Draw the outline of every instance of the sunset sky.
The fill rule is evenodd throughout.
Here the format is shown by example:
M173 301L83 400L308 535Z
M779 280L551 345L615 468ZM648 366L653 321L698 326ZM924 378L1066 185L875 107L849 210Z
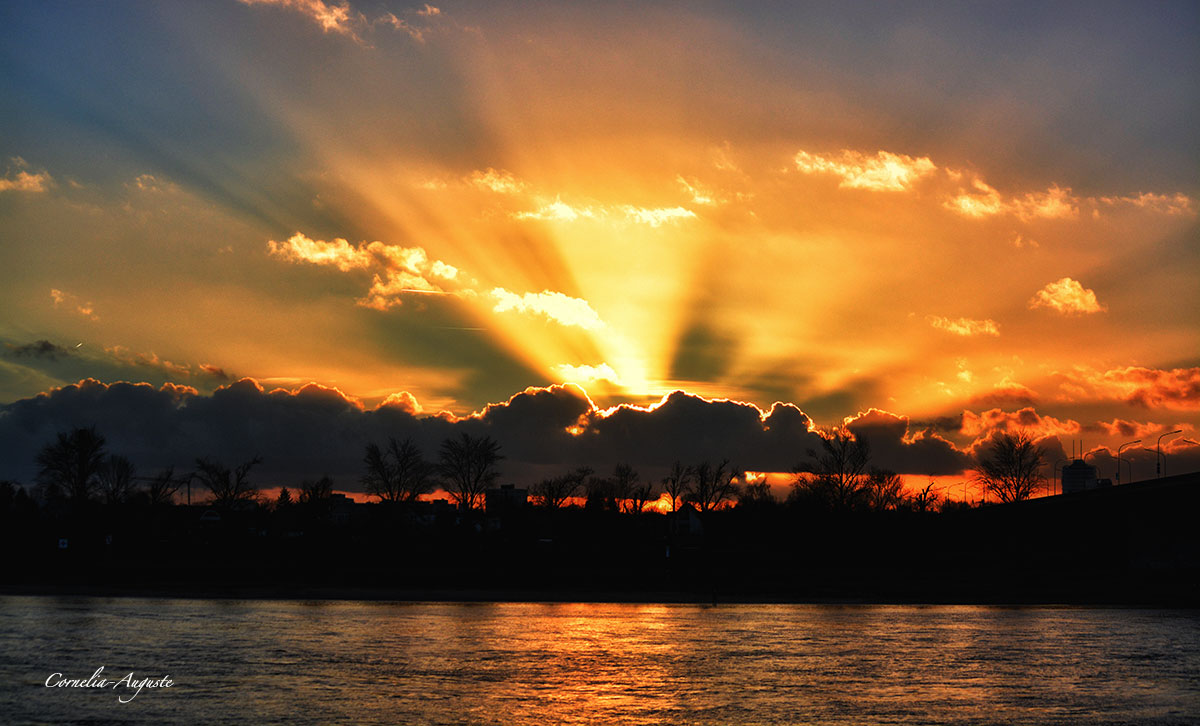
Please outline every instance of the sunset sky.
M1200 263L1200 4L1182 3L550 3L219 0L214 2L4 3L0 26L0 478L30 479L34 452L66 426L94 424L142 468L263 453L263 476L289 482L318 467L352 490L365 440L416 431L429 452L458 425L494 435L506 445L508 476L520 481L578 461L605 468L622 459L653 469L677 458L728 457L750 470L790 471L818 431L847 423L872 435L881 463L911 475L959 475L978 443L997 430L1023 427L1045 441L1053 461L1080 439L1112 477L1108 451L1139 437L1152 452L1134 450L1135 478L1152 476L1158 434L1179 468L1200 468Z

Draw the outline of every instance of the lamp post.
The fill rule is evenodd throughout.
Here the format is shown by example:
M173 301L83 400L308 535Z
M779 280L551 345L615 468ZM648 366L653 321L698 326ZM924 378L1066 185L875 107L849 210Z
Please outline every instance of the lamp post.
M1156 478L1165 475L1165 461L1162 456L1161 451L1161 441L1164 437L1180 433L1182 433L1182 430L1174 430L1160 435L1156 443Z
M1133 441L1120 445L1118 449L1117 463L1116 484L1120 485L1120 466L1122 461L1121 457L1121 453L1124 448L1136 444L1141 443L1141 439ZM1132 479L1132 468L1130 464L1130 479Z

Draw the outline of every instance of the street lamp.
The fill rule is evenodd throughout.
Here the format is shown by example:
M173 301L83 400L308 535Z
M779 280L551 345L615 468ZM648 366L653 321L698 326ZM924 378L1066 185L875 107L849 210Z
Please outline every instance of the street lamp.
M1118 449L1117 463L1116 484L1120 485L1120 466L1122 461L1121 456L1121 452L1125 447L1140 443L1141 443L1141 439L1133 441L1120 445ZM1132 468L1130 463L1130 479L1132 479Z
M1161 450L1161 441L1164 437L1175 434L1182 433L1182 430L1174 430L1160 435L1156 444L1156 477L1160 477L1165 474L1165 461L1162 457Z

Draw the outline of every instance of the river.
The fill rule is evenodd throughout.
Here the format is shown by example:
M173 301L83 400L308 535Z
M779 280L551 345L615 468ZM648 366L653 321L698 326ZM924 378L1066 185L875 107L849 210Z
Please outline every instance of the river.
M0 597L0 721L21 724L327 724L1179 724L1200 722L1200 613L1189 611L1062 607L446 603L28 597ZM56 687L61 681L88 681L101 666L106 687ZM169 677L170 687L130 687L146 679L163 684Z

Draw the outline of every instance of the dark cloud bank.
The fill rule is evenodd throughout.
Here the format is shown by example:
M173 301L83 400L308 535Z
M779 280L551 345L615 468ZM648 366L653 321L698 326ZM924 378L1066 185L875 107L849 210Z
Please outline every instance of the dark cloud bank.
M127 455L144 474L170 464L187 471L198 456L212 456L231 464L259 455L264 460L253 477L259 486L287 485L328 472L341 490L358 490L365 443L410 437L433 459L443 439L463 432L497 438L507 459L502 464L503 480L526 484L581 464L606 472L619 462L629 462L648 476L656 476L676 459L688 463L727 458L743 470L790 471L807 458L806 450L821 447L807 415L793 405L777 404L766 414L750 404L721 400L710 401L678 391L653 408L624 407L600 412L579 388L570 385L532 388L468 417L414 415L410 401L367 409L335 390L311 384L295 391L267 391L247 378L205 395L187 386L99 382L90 379L0 407L0 477L31 483L35 474L34 456L59 432L78 426L93 426L108 439L110 452ZM907 419L873 410L850 423L852 432L871 441L875 464L909 474L954 474L969 465L969 457L948 441L927 432L909 436Z

